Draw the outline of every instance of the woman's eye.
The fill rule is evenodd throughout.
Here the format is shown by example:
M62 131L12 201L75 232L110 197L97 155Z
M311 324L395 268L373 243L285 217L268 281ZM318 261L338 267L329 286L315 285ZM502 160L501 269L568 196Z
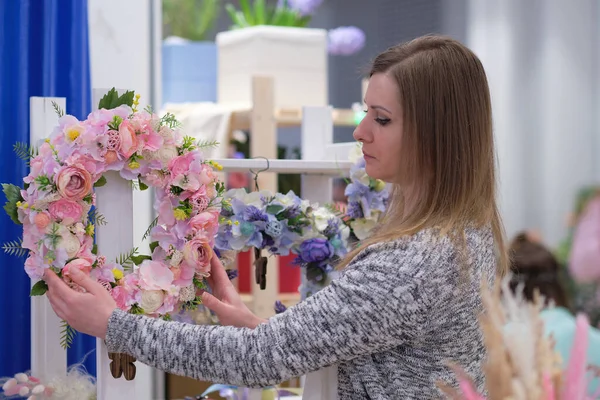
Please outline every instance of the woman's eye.
M375 121L382 126L384 126L390 122L390 119L386 118L382 118L378 117L374 119L376 120Z

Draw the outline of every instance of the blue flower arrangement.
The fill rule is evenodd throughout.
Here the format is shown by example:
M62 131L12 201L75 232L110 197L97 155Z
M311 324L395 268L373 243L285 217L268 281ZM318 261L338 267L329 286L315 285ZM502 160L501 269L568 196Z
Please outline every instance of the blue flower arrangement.
M346 224L350 227L353 241L358 241L366 239L377 225L388 204L389 196L389 191L387 185L381 179L374 179L368 176L365 169L365 162L364 157L359 156L350 170L350 180L345 190L345 194L348 198L348 204L343 218Z

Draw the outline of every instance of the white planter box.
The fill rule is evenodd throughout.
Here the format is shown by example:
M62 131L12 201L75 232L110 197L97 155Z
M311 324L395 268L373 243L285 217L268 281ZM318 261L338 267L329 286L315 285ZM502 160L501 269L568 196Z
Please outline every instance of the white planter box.
M218 33L216 38L218 58L217 91L217 100L221 103L251 103L252 97L251 78L256 75L273 76L275 86L275 103L277 107L328 106L327 31L322 29L280 27L272 26L257 26Z

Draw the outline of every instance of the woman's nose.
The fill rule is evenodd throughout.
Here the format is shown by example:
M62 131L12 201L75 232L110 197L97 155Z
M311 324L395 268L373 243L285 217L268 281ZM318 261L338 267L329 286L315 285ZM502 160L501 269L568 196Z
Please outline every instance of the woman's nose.
M353 138L357 141L362 142L367 141L368 136L369 136L364 123L364 118L355 129L353 133Z

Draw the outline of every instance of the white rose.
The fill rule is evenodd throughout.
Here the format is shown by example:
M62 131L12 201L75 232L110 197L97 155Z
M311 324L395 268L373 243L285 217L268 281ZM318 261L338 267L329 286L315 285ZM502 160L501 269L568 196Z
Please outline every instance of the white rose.
M184 287L180 289L179 296L179 300L182 302L186 302L194 300L196 297L196 289L194 285L189 285L191 286Z
M164 301L164 294L162 290L150 290L146 291L142 291L142 294L139 306L144 310L145 313L151 313L155 312L159 308L160 308Z
M79 251L81 246L79 239L69 231L66 227L61 225L57 233L61 236L57 246L65 250L69 258L75 257ZM49 225L47 229L47 233L51 232L51 225Z
M162 147L157 151L156 157L162 164L164 166L168 165L169 162L173 159L178 156L178 151L175 145L167 145Z
M173 137L173 132L170 128L166 126L162 126L159 131L159 135L163 138L165 142L169 142L173 140L174 136Z

